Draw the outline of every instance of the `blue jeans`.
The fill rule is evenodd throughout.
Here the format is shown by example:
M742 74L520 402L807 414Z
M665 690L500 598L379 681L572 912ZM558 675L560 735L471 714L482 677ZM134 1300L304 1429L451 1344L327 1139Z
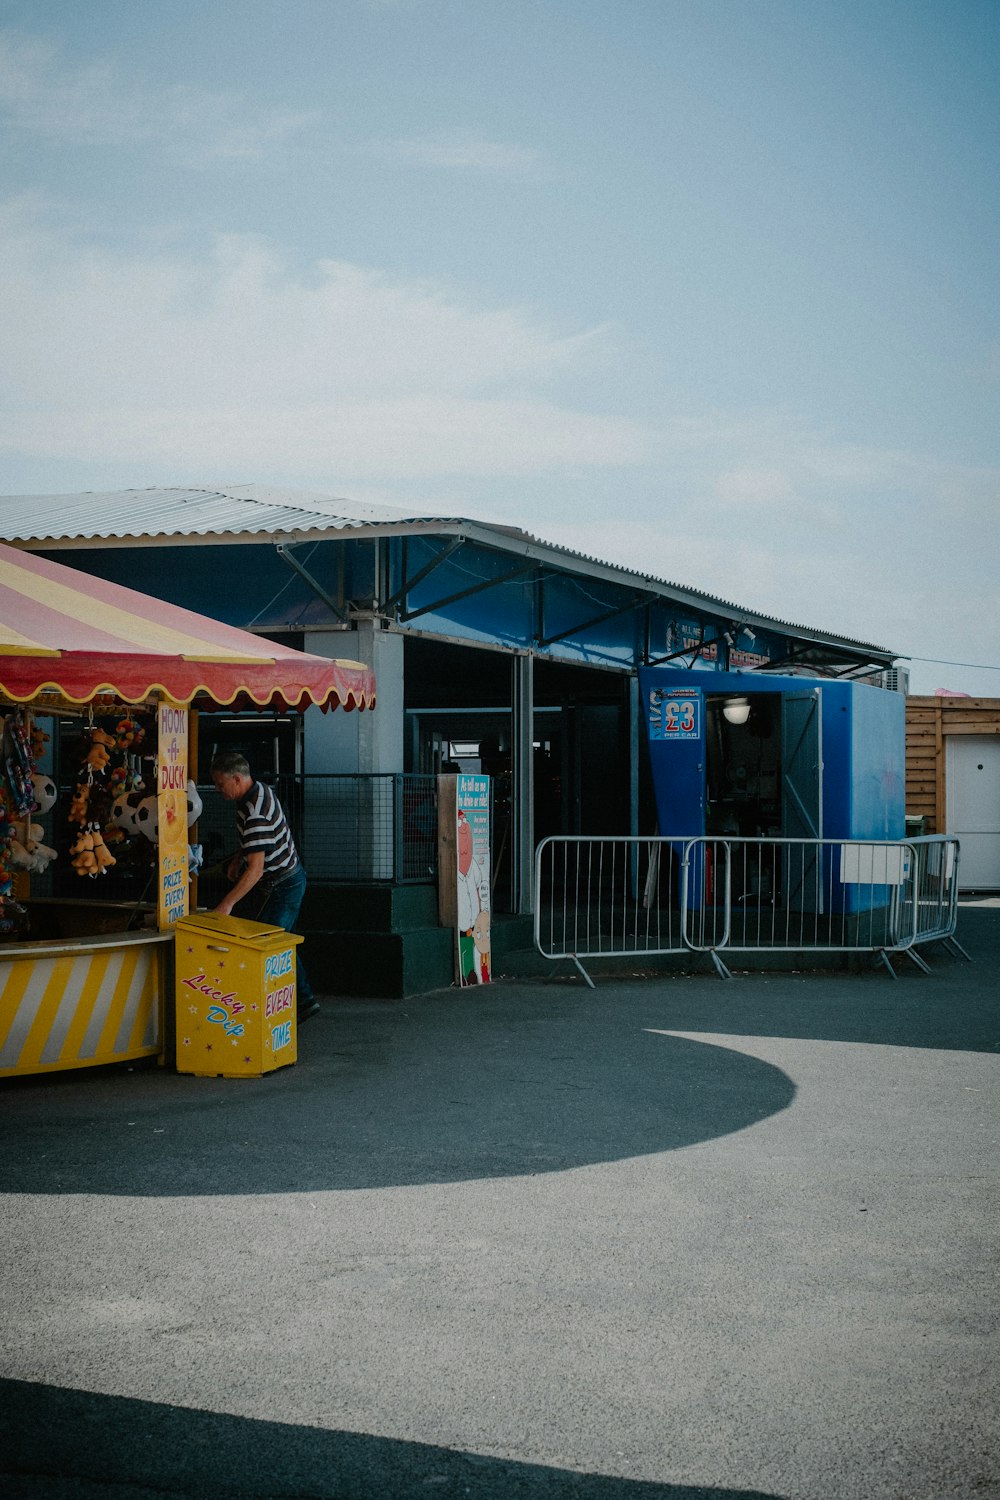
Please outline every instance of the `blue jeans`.
M307 883L307 876L300 863L293 872L275 882L266 896L256 919L290 931L294 929L299 914ZM301 959L297 957L296 969L297 987L297 1003L299 1007L314 1000L314 994Z

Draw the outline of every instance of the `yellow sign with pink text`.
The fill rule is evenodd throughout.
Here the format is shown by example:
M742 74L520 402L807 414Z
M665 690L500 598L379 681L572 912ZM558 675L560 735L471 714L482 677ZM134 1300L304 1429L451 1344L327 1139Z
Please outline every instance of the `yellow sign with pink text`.
M175 977L176 1068L179 1073L234 1078L258 1077L297 1061L296 986L296 946L303 938L273 926L226 915L199 912L180 919L175 928Z
M188 762L188 712L186 708L162 701L158 708L157 793L157 831L158 869L157 926L160 931L166 931L187 914L189 906L189 874L187 802Z

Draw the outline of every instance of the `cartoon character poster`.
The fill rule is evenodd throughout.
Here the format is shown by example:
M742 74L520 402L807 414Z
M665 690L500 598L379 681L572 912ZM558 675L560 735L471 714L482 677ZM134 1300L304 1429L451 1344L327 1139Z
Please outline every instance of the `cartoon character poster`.
M460 774L456 779L457 859L457 917L459 981L462 986L484 984L490 981L491 956L490 945L490 876L489 777Z

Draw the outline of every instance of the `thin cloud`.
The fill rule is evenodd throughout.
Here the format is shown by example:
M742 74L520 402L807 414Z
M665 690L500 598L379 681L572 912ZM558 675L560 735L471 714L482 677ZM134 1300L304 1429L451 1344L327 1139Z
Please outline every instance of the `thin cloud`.
M12 126L22 131L56 140L102 146L153 144L193 165L227 159L259 159L284 140L316 123L316 112L272 111L239 92L201 90L185 84L164 85L134 78L106 60L82 66L68 65L55 45L9 31L0 32L0 111Z
M612 413L580 412L551 398L547 384L593 358L599 333L562 335L517 309L476 307L433 284L392 279L370 268L328 260L294 271L266 240L221 236L206 258L126 255L54 230L23 204L0 214L0 249L6 281L0 323L5 360L0 370L0 444L5 452L99 461L173 460L185 467L283 469L290 475L385 476L524 474L571 466L626 465L649 460L656 439L640 424Z
M523 178L539 176L544 159L536 149L509 143L490 141L475 137L445 138L419 137L370 142L366 148L369 153L386 160L415 166L476 174Z
M649 451L648 435L629 421L577 412L546 402L413 396L379 401L349 401L290 407L273 403L259 407L212 405L81 407L54 413L38 409L11 413L0 423L0 451L101 464L133 457L137 465L173 465L176 470L279 472L289 477L335 475L339 484L357 478L422 479L455 475L481 477L538 475L564 469L627 465L643 461Z

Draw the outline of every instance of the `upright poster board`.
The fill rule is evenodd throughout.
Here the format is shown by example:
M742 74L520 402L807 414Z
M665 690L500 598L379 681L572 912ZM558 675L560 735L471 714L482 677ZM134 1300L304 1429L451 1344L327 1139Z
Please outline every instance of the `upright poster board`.
M188 760L188 712L186 708L162 701L158 708L158 761L157 787L158 839L157 924L159 931L167 931L181 918L187 915L189 903L187 797Z
M446 775L438 778L439 838L439 914L442 925L451 927L455 934L455 982L463 986L489 983L491 971L491 915L490 778L484 775Z

